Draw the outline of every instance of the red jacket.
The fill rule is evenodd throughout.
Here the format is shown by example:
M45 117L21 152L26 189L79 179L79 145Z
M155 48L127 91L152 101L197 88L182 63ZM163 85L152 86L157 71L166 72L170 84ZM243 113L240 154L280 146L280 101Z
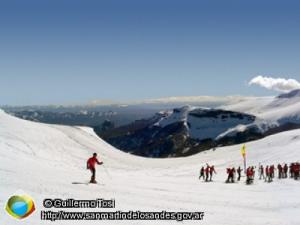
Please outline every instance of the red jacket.
M246 173L248 177L252 177L254 174L253 170L250 168L248 168L246 172Z
M265 170L267 177L270 173L270 168L267 166Z
M210 168L211 167L206 167L205 172L207 174L209 174Z
M93 157L89 159L88 159L87 163L88 169L95 169L96 164L100 164L102 163L98 161L97 157Z
M294 172L296 173L300 172L300 165L298 164L297 163L294 167Z
M235 172L235 168L227 168L227 174L230 174L228 175L233 176L234 175L236 171Z

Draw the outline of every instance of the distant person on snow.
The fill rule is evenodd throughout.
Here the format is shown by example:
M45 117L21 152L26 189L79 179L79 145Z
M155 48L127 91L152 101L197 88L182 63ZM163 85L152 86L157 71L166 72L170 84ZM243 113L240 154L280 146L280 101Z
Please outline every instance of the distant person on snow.
M270 169L270 175L272 179L275 177L275 166L273 165L271 165L269 171Z
M265 171L265 181L267 182L271 182L270 173L269 166L266 166Z
M288 166L286 163L283 168L284 176L284 178L287 178L288 176Z
M265 179L264 173L264 169L263 165L260 165L259 170L259 177L260 181L261 179Z
M205 177L206 177L205 181L208 182L209 181L209 177L210 167L207 163L207 167L205 169Z
M247 175L246 184L252 184L254 180L255 172L254 167L249 167L246 171L246 177Z
M274 171L275 167L273 165L271 166L267 166L266 169L266 181L270 183L271 182L273 181L274 175Z
M96 178L95 180L96 176L96 164L101 165L103 164L103 162L99 162L99 160L97 158L97 153L95 153L94 152L93 157L89 158L87 162L87 169L89 169L90 170L92 174L91 178L90 183L95 183L93 184L97 183Z
M279 179L283 178L283 168L281 164L278 164L277 168L278 170L278 177Z
M294 166L294 179L297 180L300 178L300 163L295 163Z
M234 183L235 181L235 179L234 179L236 171L234 167L232 168L227 168L227 171L228 177L226 181L226 183Z
M295 164L296 163L291 163L290 166L290 173L289 171L290 175L290 178L294 178Z
M216 173L216 171L214 167L215 166L213 166L209 167L209 169L210 181L212 181L213 173L217 174Z
M205 181L205 170L203 166L200 171L200 173L199 180L201 180L202 176L204 181Z
M237 181L240 181L241 177L241 172L242 174L243 169L241 169L240 165L237 170L237 172L238 176Z

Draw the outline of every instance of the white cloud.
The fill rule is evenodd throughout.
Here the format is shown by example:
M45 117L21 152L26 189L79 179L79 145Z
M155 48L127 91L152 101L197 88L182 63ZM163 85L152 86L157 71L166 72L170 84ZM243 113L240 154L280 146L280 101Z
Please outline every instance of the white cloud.
M300 84L297 80L293 79L275 78L264 76L255 76L249 83L249 85L254 85L252 84L258 85L262 87L266 88L270 90L275 90L281 92L287 92L291 91L295 89L300 89Z

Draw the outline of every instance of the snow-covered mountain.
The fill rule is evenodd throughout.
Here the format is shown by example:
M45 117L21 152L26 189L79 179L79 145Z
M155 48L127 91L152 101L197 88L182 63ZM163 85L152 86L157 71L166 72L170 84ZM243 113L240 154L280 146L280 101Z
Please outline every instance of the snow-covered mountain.
M162 128L174 123L182 122L186 127L188 136L194 139L200 140L209 139L213 139L217 137L221 133L232 127L236 126L238 124L248 124L254 121L255 117L251 115L229 111L213 109L199 108L187 106L178 109L174 109L172 113L166 117L163 118L158 122L155 125Z
M264 104L256 104L253 102L246 101L232 105L220 107L228 110L232 110L251 113L256 116L256 120L251 124L238 126L235 128L229 130L218 137L219 139L225 137L234 136L238 133L246 132L250 130L259 134L267 135L293 129L300 127L300 90L294 90L288 93L277 96L272 101L268 101ZM247 108L244 106L247 105Z
M252 140L256 140L272 134L293 129L300 128L300 90L295 90L289 93L283 94L277 97L252 97L236 99L232 102L217 108L208 108L187 106L168 111L163 111L148 120L140 120L125 126L116 128L107 132L103 132L96 130L97 134L114 146L125 151L138 155L154 157L166 157L191 155L216 146L230 145Z
M128 211L132 210L149 211L205 211L205 217L201 224L208 225L241 225L248 224L255 225L278 224L296 225L300 223L299 209L300 201L299 182L290 179L282 180L275 179L273 183L265 183L256 179L254 185L246 186L243 181L237 184L225 184L226 174L226 167L242 165L242 160L240 154L241 145L219 148L215 151L203 152L190 157L170 159L148 159L127 154L114 148L97 137L90 128L85 128L40 124L15 118L0 111L0 212L0 224L21 224L7 215L4 209L7 199L13 194L20 189L34 198L36 205L37 211L23 223L33 225L39 225L46 222L40 220L40 211L45 210L42 205L43 199L48 198L77 199L114 198L116 202L116 210ZM282 133L257 141L246 144L248 165L287 163L296 161L300 159L300 129ZM85 168L86 159L94 152L98 152L100 159L104 161L105 168L99 165L97 176L100 185L74 185L73 182L84 182L88 181L90 174ZM217 172L213 183L203 183L198 180L199 167L207 163L214 164ZM103 224L149 224L149 221L102 221ZM151 221L151 224L178 224L178 222L164 221ZM186 221L181 224L199 224L199 221ZM70 224L70 221L56 221L59 225ZM73 221L72 224L87 224L86 221ZM89 221L90 224L98 224L99 221Z
M300 97L300 89L296 89L291 91L290 92L279 95L278 98L285 98L289 99L291 98Z
M218 109L212 109L186 106L169 111L164 111L147 120L137 121L129 125L110 130L106 132L96 132L107 141L118 148L138 155L152 157L159 157L182 156L190 155L216 146L215 139L221 134L238 125L246 125L255 122L255 116L243 113L240 113Z
M282 94L276 97L271 97L252 99L251 100L247 99L233 104L228 104L218 107L225 110L229 110L249 113L266 120L275 121L286 118L293 117L297 117L300 113L300 90L294 90L288 93ZM297 118L295 122L299 122Z
M259 117L269 120L278 121L279 125L287 122L300 123L300 90L295 90L289 93L280 95L276 98L270 103L261 108Z

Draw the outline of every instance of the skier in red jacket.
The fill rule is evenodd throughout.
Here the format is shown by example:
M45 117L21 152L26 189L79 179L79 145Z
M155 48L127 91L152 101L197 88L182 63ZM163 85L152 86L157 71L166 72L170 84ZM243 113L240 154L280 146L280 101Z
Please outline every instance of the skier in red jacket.
M300 162L299 164L298 162L294 164L294 179L297 180L299 179L300 175Z
M205 177L206 177L205 181L208 182L209 181L209 177L210 167L207 163L207 167L205 169Z
M210 181L212 181L213 173L217 174L216 173L216 171L214 166L211 166L209 169Z
M252 184L254 180L255 170L254 172L254 167L249 167L246 171L246 177L247 175L246 184Z
M270 175L272 179L274 178L275 174L275 167L276 166L272 165L270 167Z
M99 160L97 158L97 153L95 153L94 152L93 157L89 158L87 162L87 169L89 169L90 170L92 174L91 178L90 183L97 183L97 182L95 178L96 178L96 164L101 165L103 164L103 162L99 162Z
M235 175L236 171L234 167L230 168L227 168L227 171L228 177L226 181L226 183L234 183L235 181Z
M270 172L270 167L268 166L266 166L265 171L266 176L265 179L266 182L272 182L272 178Z

